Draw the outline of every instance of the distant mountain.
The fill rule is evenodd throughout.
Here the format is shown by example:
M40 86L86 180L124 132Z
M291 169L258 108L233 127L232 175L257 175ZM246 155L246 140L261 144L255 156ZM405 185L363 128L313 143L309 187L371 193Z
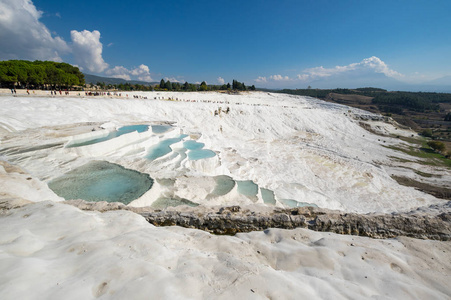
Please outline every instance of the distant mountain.
M341 74L338 76L332 76L311 81L307 84L315 88L325 89L342 88L356 88L370 86L374 86L392 91L431 92L451 93L451 76L444 77L431 81L416 84L406 83L387 76L381 73L374 74Z
M389 90L410 90L412 87L405 83L399 81L382 73L377 73L364 70L365 72L350 71L332 75L327 77L321 77L311 81L309 84L310 85L315 88L325 89L342 88L355 88L371 86L377 87Z
M356 88L370 86L374 86L393 91L409 91L416 92L420 91L427 92L451 92L451 76L446 76L430 81L426 81L415 83L405 82L402 75L388 68L387 65L375 57L365 60L360 63L340 67L330 68L319 67L311 69L307 69L304 74L298 76L298 78L292 77L287 80L281 76L264 80L265 88L292 88L306 88L309 86L313 88L325 89L344 88Z
M425 91L442 92L451 93L451 76L446 76L444 77L443 77L416 85L416 89L421 91Z
M85 79L85 83L88 84L95 84L98 82L102 82L106 84L123 84L127 83L132 84L149 85L153 85L158 83L156 82L149 82L134 80L126 80L119 78L103 77L84 73Z
M420 84L412 84L410 89L413 90L417 91L430 92L434 92L451 93L451 76L447 76L445 77L439 78L434 80L425 82Z
M450 87L451 87L451 76L446 76L428 82L428 84L433 85L444 85Z

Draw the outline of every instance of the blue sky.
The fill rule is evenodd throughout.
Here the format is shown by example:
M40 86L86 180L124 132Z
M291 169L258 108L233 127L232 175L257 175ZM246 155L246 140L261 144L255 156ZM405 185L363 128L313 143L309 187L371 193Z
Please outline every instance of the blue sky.
M315 0L303 1L117 1L0 0L0 59L49 59L65 61L79 66L87 73L107 76L158 81L162 78L181 81L197 82L205 80L211 84L230 82L234 79L262 87L280 88L287 87L305 88L309 85L316 87L357 87L362 85L401 86L405 83L417 84L451 75L451 17L451 1L396 1L346 1Z

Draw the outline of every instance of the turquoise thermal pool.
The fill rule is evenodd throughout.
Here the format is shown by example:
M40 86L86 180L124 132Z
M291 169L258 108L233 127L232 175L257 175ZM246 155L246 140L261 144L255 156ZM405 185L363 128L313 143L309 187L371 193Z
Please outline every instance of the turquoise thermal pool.
M258 185L256 184L251 180L248 180L244 181L236 181L237 183L237 191L241 194L246 196L252 200L256 201L258 199L257 197L258 189Z
M206 149L202 149L205 145L204 143L200 143L193 140L189 140L184 142L184 147L189 150L187 154L188 155L188 159L192 160L196 160L214 157L216 154L214 151Z
M183 143L184 147L185 148L189 150L195 150L202 149L205 145L204 143L200 143L193 140L188 140Z
M92 161L61 176L49 182L48 185L57 195L67 200L78 199L95 202L99 201L116 202L127 204L140 197L151 188L153 184L153 180L149 175L125 168L121 166L104 161Z
M225 175L220 175L215 177L214 177L216 185L214 189L207 197L209 199L216 197L223 196L231 192L235 185L235 181L230 177Z
M170 146L171 145L175 143L179 142L184 138L188 136L184 134L176 138L172 138L166 139L153 146L149 148L149 151L146 157L146 158L150 160L154 160L167 154L171 152L172 150Z
M149 125L130 125L128 126L124 126L114 131L110 132L107 136L86 141L83 142L70 144L66 146L68 148L85 146L107 141L125 134L130 133L135 131L139 133L147 131L149 129Z
M268 189L262 188L260 188L261 194L263 201L265 204L274 205L276 204L276 201L274 192Z
M195 207L199 205L199 204L193 202L183 198L174 197L164 198L164 197L156 200L156 201L152 203L151 207L155 209L165 209L168 207L174 207L184 205Z
M300 207L319 207L316 205L311 203L303 202L299 202L295 200L291 199L280 199L279 202L280 202L284 205L291 208Z
M214 177L216 185L214 189L206 198L209 199L225 195L231 192L236 184L237 188L237 192L249 198L254 201L258 200L257 194L259 189L258 185L251 180L241 181L236 181L229 176L224 175L220 175ZM268 205L276 205L276 200L274 192L271 190L263 188L260 188L261 196L264 203ZM295 203L289 203L292 205Z
M183 148L187 150L180 151L176 151L175 156L180 155L184 156L185 151L188 150L186 155L187 155L189 160L198 160L213 157L217 154L215 152L207 149L202 149L205 144L197 142L193 140L188 140L183 142ZM152 160L156 159L172 152L172 148L170 146L183 140L183 139L189 135L183 134L178 137L166 139L161 141L157 144L149 148L148 154L146 156L147 159Z
M198 150L190 150L188 153L188 158L191 160L197 160L209 158L213 157L217 154L214 151L206 149L200 149Z
M158 134L163 133L167 131L171 128L173 127L169 125L151 125L152 131L153 133Z

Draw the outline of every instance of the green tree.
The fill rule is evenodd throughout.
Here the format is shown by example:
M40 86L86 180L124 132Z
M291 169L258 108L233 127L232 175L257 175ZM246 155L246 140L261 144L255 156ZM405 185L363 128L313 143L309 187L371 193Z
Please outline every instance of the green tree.
M172 89L172 84L169 80L165 83L164 87L169 91L173 90Z
M246 90L246 86L245 86L244 82L242 83L236 80L233 80L232 87L233 90L240 90L244 91Z
M442 153L444 153L446 149L446 147L444 143L439 141L431 140L433 141L428 141L427 144L430 147L435 151Z
M208 89L208 87L205 81L203 81L200 86L199 89L201 91L207 91Z
M36 61L32 62L23 60L11 60L9 61L0 61L0 85L11 87L17 85L28 87L31 85L37 87L44 85L63 86L84 85L84 76L77 67L72 66L66 63L59 63L47 61Z
M28 77L28 81L30 85L37 86L42 85L45 83L46 73L45 75L45 70L43 66L38 65L33 68L29 69Z
M17 76L11 72L10 68L6 64L2 64L1 66L0 64L0 80L1 84L7 86L12 87L17 81Z
M97 82L97 84L95 84L101 88L101 89L105 89L105 83L103 82Z
M428 128L429 129L424 129L421 133L422 136L428 137L432 137L433 135L432 130Z

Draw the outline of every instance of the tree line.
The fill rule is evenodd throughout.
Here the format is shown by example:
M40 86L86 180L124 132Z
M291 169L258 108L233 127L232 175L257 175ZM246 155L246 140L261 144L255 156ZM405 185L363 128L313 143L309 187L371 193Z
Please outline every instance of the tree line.
M0 61L0 86L6 88L24 88L47 89L49 88L54 89L69 88L73 86L83 86L85 82L83 73L79 69L79 68L66 63L60 63L49 61L42 61L10 60L8 61Z
M7 61L0 61L0 87L7 88L17 88L50 89L64 89L76 86L85 86L85 81L84 74L76 67L66 63L60 63L49 61L42 61L11 60ZM144 91L158 90L169 91L201 91L234 90L239 91L256 90L254 85L247 87L244 82L240 82L234 79L232 85L229 83L221 85L209 85L204 81L199 84L172 82L161 79L160 83L153 87L149 85L125 83L115 84L106 84L103 82L97 82L97 86L102 89L113 89L127 91L139 90Z
M202 91L237 90L244 91L248 90L252 91L256 90L255 86L246 87L244 83L241 83L233 79L233 86L229 83L221 85L209 85L204 81L199 84L194 84L186 82L182 84L183 83L177 82L170 82L170 80L165 81L164 79L161 79L160 83L154 86L150 85L136 84L127 83L113 84L107 84L103 82L97 82L96 85L99 88L105 90L110 89L126 91L151 91L155 90L160 91Z
M160 83L156 87L155 85L155 90L179 91L206 91L229 90L237 90L242 91L251 90L256 90L255 86L246 87L245 84L234 80L232 85L229 83L221 85L209 85L204 81L199 84L194 84L186 82L182 84L178 82L172 82L172 83L168 80L161 79Z
M411 110L419 112L432 111L438 111L440 107L437 103L437 97L445 99L446 101L447 97L440 97L440 95L436 93L426 93L404 92L391 92L387 93L379 94L372 99L372 103L377 104L383 107L388 108L398 109L407 108ZM448 101L451 101L451 95L450 93Z
M96 86L102 90L109 90L130 91L153 91L153 87L151 85L141 84L133 84L128 82L124 83L114 84L107 84L103 82L98 82L97 81Z
M204 81L199 84L194 84L186 82L185 83L165 81L164 79L161 79L160 83L156 85L152 86L152 85L125 83L115 84L107 84L103 82L97 82L96 85L99 89L105 90L109 89L127 91L154 91L152 90L161 91L185 91L189 92L194 91L218 91L222 90L227 91L227 90L252 91L256 90L255 86L246 87L244 83L241 83L233 79L233 86L229 83L221 85L209 85Z

